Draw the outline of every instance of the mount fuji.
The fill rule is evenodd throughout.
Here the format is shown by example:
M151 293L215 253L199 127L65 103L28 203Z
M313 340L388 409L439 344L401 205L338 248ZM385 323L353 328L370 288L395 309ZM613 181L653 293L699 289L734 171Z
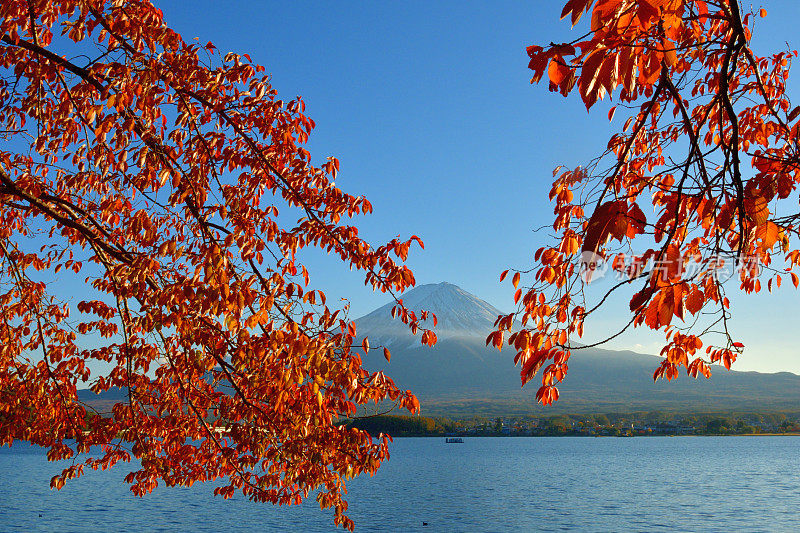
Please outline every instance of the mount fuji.
M436 314L438 343L433 347L424 346L399 320L392 319L390 312L395 302L390 302L355 321L359 337L368 336L372 347L385 346L392 352L391 363L387 363L379 350L372 350L364 359L364 366L371 371L383 370L401 389L410 389L420 398L424 415L504 415L570 412L625 412L659 410L706 412L718 410L757 411L800 411L800 376L789 373L770 374L730 371L714 366L712 379L692 379L683 374L677 380L653 382L652 376L661 359L655 356L625 351L591 349L574 351L569 362L569 373L559 388L562 399L545 409L534 401L538 378L522 389L518 369L513 362L515 351L507 346L501 352L484 344L500 311L486 302L455 285L445 282L419 286L401 295L404 305L414 311L425 310ZM430 318L424 325L430 329L433 325Z
M443 282L436 284L421 285L403 294L402 301L408 309L417 311L424 310L436 315L438 324L434 327L431 317L423 323L424 327L434 329L440 342L449 338L470 337L486 337L492 329L495 319L502 313L491 305L453 284ZM370 341L379 344L401 344L410 341L413 345L422 348L419 338L411 335L408 327L398 320L391 320L391 310L396 302L391 302L356 320L357 331L369 331Z

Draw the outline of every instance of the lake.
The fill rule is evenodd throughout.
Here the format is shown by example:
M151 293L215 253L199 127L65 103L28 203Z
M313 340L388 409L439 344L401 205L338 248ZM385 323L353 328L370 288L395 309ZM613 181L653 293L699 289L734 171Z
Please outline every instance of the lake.
M348 500L357 531L610 531L800 531L800 437L673 437L595 438L465 438L463 444L445 444L444 438L397 438L390 448L392 456L375 477L351 480ZM228 501L211 495L212 484L181 488L161 488L142 499L133 496L121 479L129 471L124 464L105 472L88 471L84 477L70 482L60 491L49 490L49 477L61 471L57 464L47 462L41 449L19 444L0 450L0 531L334 531L330 511L321 511L313 500L301 506L283 507L252 503L239 495Z

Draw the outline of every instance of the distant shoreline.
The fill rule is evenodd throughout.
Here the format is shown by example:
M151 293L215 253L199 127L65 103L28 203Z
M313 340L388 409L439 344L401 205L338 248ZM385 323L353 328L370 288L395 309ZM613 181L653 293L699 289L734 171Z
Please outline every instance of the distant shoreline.
M416 416L378 415L347 420L342 422L348 426L363 430L373 435L386 434L396 437L519 437L572 436L576 437L693 436L787 435L800 436L800 413L793 414L791 419L783 414L758 414L730 415L714 414L682 416L653 412L633 415L604 414L594 415L559 415L537 418L501 417L491 420L481 417L462 420Z
M723 436L779 436L800 436L800 432L788 432L786 433L768 433L748 434L744 434L722 435Z
M458 436L464 439L501 438L564 438L570 437L577 438L611 438L615 439L619 438L623 439L636 437L637 438L671 437L771 437L800 436L800 432L790 432L786 433L763 433L741 434L662 434L640 435L572 435L568 434L564 435L466 435L460 434ZM447 435L432 435L428 434L410 435L407 434L403 435L392 435L392 439L415 438L422 438L439 439L450 438L453 436Z

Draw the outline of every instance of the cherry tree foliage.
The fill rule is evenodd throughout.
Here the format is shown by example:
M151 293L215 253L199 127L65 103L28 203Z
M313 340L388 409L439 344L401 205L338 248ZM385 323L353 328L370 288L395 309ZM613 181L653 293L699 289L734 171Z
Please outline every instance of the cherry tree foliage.
M713 363L730 367L744 347L728 328L732 308L725 292L738 289L746 293L777 289L787 279L797 288L800 253L792 243L800 225L796 188L800 180L798 142L800 107L793 107L785 90L791 64L798 52L786 49L761 57L750 46L753 30L766 11L746 12L737 0L569 0L561 13L579 37L569 42L527 48L534 82L548 83L550 91L569 96L577 92L587 110L606 97L615 102L607 117L629 113L598 158L575 168L556 168L550 198L554 205L555 241L536 250L533 269L513 273L517 311L500 317L486 343L501 348L506 342L515 347L523 385L541 371L541 384L535 396L543 405L558 400L558 385L565 377L571 352L604 343L633 326L663 331L665 342L654 378L674 379L682 368L691 376L710 376ZM627 291L629 295L629 322L598 343L578 344L585 323L608 306L609 296ZM586 284L597 281L601 263L618 278L593 299Z
M222 54L210 43L186 42L165 24L161 12L146 0L5 0L0 6L0 289L0 445L19 439L49 448L48 459L72 461L50 484L57 489L87 469L105 469L135 458L138 466L125 478L139 496L160 485L185 485L222 478L215 492L229 498L238 490L252 500L296 504L314 490L321 507L334 507L336 523L352 529L343 497L346 478L375 471L388 454L388 435L371 436L337 422L367 402L388 402L416 413L419 401L382 373L367 373L360 357L370 350L368 339L354 346L357 331L343 309L329 309L324 293L310 285L310 274L297 255L304 248L319 248L338 258L343 266L362 271L366 285L394 295L415 284L412 272L402 264L418 237L375 246L362 239L351 219L372 212L368 200L342 192L334 182L340 163L332 157L316 167L304 146L314 125L301 99L281 101L266 72L246 55ZM120 388L127 398L105 413L80 401L76 390L88 387L96 393ZM418 325L422 319L398 303L394 313L429 345L436 335Z

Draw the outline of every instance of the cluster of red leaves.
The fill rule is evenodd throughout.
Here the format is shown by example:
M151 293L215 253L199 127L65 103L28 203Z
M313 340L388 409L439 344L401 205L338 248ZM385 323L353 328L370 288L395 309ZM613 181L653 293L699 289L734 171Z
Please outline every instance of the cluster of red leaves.
M352 528L343 498L345 478L376 470L387 455L388 436L373 436L336 423L363 403L389 401L415 413L419 401L381 373L366 373L355 347L356 327L340 311L327 308L325 294L309 287L309 274L295 254L305 247L316 247L338 256L343 264L365 272L365 283L390 294L414 285L414 276L402 263L416 237L375 247L360 238L357 228L342 221L372 211L368 200L344 193L333 184L340 164L331 157L318 169L303 146L313 126L300 99L281 102L262 67L235 53L220 57L213 45L188 44L164 23L161 12L148 1L66 0L58 1L8 0L0 4L0 123L5 142L0 152L0 445L21 439L50 448L49 459L73 459L73 465L51 481L55 488L89 468L106 468L135 456L142 465L127 477L137 495L151 491L159 482L181 486L218 478L228 479L216 492L228 498L237 489L253 500L294 504L316 489L321 507L334 507L336 523ZM97 393L116 387L128 392L128 401L116 404L111 412L97 412L77 400L76 389L88 386ZM416 332L419 319L399 304L399 317ZM76 455L96 446L103 450L78 463ZM425 329L422 342L432 345L436 337ZM285 224L292 212L301 213L296 225Z
M516 313L498 318L496 330L486 342L502 347L505 336L516 349L523 385L544 367L537 397L544 405L558 398L556 386L565 376L571 352L606 342L631 326L644 326L665 332L664 360L653 376L673 379L683 366L690 376L710 376L709 363L722 363L727 369L744 347L729 335L730 302L725 296L726 281L738 282L741 290L748 293L761 290L760 276L768 276L767 289L781 285L781 271L798 284L794 267L800 265L800 252L790 249L790 236L797 234L800 217L795 204L786 214L778 214L800 182L800 154L797 149L800 108L792 107L784 89L794 51L781 52L759 58L749 46L755 14L744 14L737 0L569 0L561 13L576 26L584 13L592 12L588 31L574 42L528 47L534 83L548 77L551 90L567 96L576 87L587 109L618 89L618 104L634 111L619 133L612 136L604 153L585 166L570 170L556 169L551 193L558 241L537 251L531 280L514 275ZM585 320L605 307L610 293L637 285L630 301L631 320L622 330L596 343L576 347L573 338L582 336ZM605 259L619 278L594 301L588 299L586 265ZM784 254L786 268L772 268L772 255ZM737 266L731 279L720 275L723 267ZM706 341L705 358L697 354ZM644 252L630 255L638 244ZM714 336L721 339L715 346L708 338ZM617 107L610 107L609 120Z

